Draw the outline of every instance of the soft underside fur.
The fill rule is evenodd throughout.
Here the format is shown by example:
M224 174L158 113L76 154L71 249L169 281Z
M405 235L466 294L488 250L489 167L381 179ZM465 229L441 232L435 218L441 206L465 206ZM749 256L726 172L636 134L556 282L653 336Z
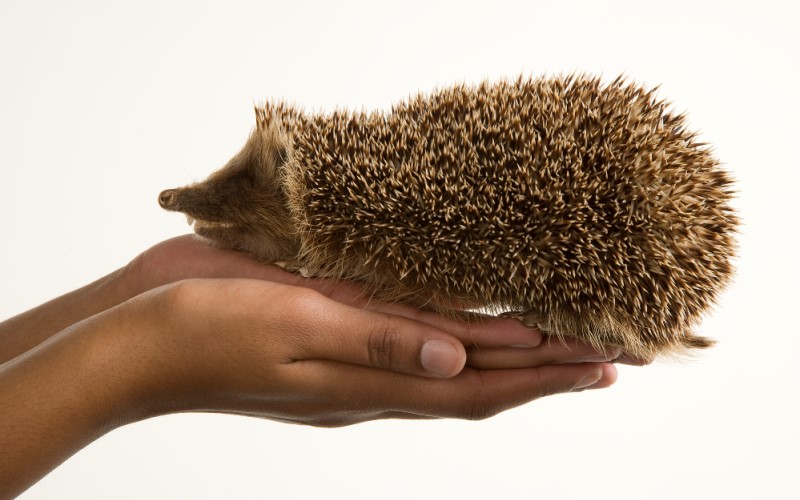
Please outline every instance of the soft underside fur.
M497 313L508 312L557 336L576 336L597 345L619 345L629 354L642 357L711 345L691 332L731 277L737 219L730 206L731 180L710 151L685 125L685 116L673 113L649 91L619 79L604 85L599 78L568 76L454 86L411 98L382 113L308 113L284 103L269 103L257 109L257 126L243 150L221 170L202 183L162 193L162 205L200 219L195 230L222 245L249 251L269 262L282 261L313 275L364 282L364 292L378 300L405 301L457 316L463 308L483 308Z

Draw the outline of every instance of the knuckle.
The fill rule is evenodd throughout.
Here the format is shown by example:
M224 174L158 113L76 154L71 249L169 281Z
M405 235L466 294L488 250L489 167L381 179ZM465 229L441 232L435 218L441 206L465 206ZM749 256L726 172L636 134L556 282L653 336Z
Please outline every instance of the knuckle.
M302 287L291 287L286 290L285 302L286 300L287 309L302 316L309 317L314 317L319 314L322 309L324 309L326 298L323 294L311 289Z
M370 365L379 368L386 369L393 368L395 361L402 337L390 317L386 316L384 320L369 334L367 342L368 359Z
M311 327L315 329L322 328L329 319L331 303L324 295L312 289L301 287L289 287L281 291L280 306L276 313L286 320L286 324L294 324L297 328L305 330Z
M202 296L195 282L191 281L180 281L155 289L149 297L153 299L145 302L151 306L148 310L148 319L160 325L181 325L185 327L189 325L196 325L197 313L204 311Z
M186 306L193 294L191 283L184 281L179 281L162 288L158 290L161 300L167 310L178 310Z
M285 339L291 340L295 347L307 345L327 336L331 329L330 312L330 302L323 294L311 289L300 287L288 287L282 292L280 307L274 312L280 326Z

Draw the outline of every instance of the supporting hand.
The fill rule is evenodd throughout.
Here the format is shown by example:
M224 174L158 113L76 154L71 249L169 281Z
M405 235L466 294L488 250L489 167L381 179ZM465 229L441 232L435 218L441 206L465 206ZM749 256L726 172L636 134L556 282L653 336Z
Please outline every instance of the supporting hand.
M346 425L378 418L484 418L548 394L611 386L617 373L607 361L619 355L618 349L601 353L583 344L544 342L542 334L512 319L474 318L469 323L400 305L371 303L355 285L306 279L257 262L242 253L210 248L191 237L180 237L151 248L127 266L98 281L0 324L0 485L0 496L16 495L89 442L116 427L156 415L180 411L217 411L320 426Z

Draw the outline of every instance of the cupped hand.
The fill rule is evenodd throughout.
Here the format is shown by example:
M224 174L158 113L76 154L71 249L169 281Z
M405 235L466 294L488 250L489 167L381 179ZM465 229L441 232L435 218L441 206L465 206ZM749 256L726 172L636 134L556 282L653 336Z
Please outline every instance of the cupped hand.
M256 279L314 290L340 303L370 311L405 317L446 331L461 340L468 352L467 364L483 369L500 368L507 369L537 366L551 359L598 361L614 360L620 353L618 348L597 349L576 340L560 341L546 338L540 330L526 326L516 319L491 317L474 313L460 320L401 304L391 304L372 301L358 284L346 282L308 278L284 270L276 266L260 262L247 253L215 247L195 235L184 235L161 242L136 257L125 269L124 275L132 296L163 285L191 278L239 278ZM614 361L632 364L645 364L650 361L624 358ZM540 345L545 340L548 346L541 349L532 349Z
M547 395L611 385L617 376L614 367L595 358L587 362L585 353L575 346L560 348L547 342L528 349L542 353L525 368L486 370L466 367L465 335L475 335L475 331L446 331L418 319L346 305L314 290L261 280L219 279L183 281L144 295L128 304L148 309L132 316L145 322L138 328L154 337L144 343L157 351L143 358L157 362L142 372L136 387L142 389L135 407L156 408L156 412L191 411L218 411L321 426L346 425L379 418L483 418Z
M605 362L619 353L611 348L601 353L583 344L551 342L538 331L509 318L499 319L473 315L462 321L401 305L372 302L355 284L308 279L256 261L244 253L213 248L189 235L155 245L123 268L96 281L0 323L0 426L15 430L0 435L0 497L15 496L75 452L117 426L164 413L183 411L218 411L321 426L346 425L378 418L482 418L546 395L609 386L617 379L614 365Z

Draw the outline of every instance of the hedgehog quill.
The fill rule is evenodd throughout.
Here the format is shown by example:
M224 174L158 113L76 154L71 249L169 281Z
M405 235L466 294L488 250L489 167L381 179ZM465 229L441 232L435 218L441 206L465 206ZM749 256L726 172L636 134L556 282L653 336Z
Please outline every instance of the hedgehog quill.
M605 85L599 78L574 75L457 85L397 102L389 111L310 113L284 103L268 103L256 109L256 127L240 152L204 182L162 192L158 200L163 208L185 213L198 234L223 247L248 251L260 259L321 277L362 282L366 294L379 300L404 301L456 316L464 306L514 315L552 335L577 337L597 345L617 345L630 355L644 357L705 347L713 343L693 331L731 279L737 217L731 206L732 180L706 145L686 125L685 115L675 113L652 91L619 78Z

